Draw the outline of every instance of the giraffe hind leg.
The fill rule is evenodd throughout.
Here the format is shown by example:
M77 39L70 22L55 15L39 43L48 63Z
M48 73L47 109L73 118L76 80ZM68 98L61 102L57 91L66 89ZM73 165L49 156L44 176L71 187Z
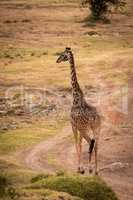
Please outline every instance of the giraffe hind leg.
M88 164L89 166L89 173L92 173L91 159L91 157L94 146L95 140L90 138L90 137L86 130L80 130L80 132L82 136L87 142L88 143L90 148L89 147L89 152L90 152L92 153L89 153L89 160L88 158L89 162Z
M95 175L98 175L97 162L97 147L98 149L97 145L97 141L94 148L95 148Z
M83 138L81 134L79 132L79 150L80 160L80 164L78 168L78 173L83 174L85 173L85 171L82 165L82 142Z
M89 155L89 164L90 162L91 164L91 159L93 151L95 144L95 139L91 139L90 142L89 149L89 153L88 151ZM89 165L89 173L92 173L92 169L90 164Z
M95 129L93 129L93 131L95 138L94 152L95 154L95 175L98 175L98 143L100 131L101 127L100 126Z
M91 139L90 145L89 148L89 154L92 154L92 152L94 148L95 143L95 139Z

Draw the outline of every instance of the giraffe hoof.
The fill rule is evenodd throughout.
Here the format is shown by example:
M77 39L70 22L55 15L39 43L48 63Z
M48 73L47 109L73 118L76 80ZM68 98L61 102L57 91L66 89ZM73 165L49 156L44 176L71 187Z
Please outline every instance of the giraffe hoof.
M85 172L85 170L84 169L79 167L77 172L81 174L84 174Z
M89 169L89 173L92 174L93 170L91 169Z
M85 172L85 170L83 169L79 172L82 174L86 173Z
M98 171L96 171L95 173L96 177L98 175Z

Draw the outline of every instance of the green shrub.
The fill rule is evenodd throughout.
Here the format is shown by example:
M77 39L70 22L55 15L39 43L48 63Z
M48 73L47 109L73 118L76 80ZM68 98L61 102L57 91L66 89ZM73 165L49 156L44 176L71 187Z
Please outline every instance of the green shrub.
M34 183L41 180L49 177L51 175L47 174L40 174L36 176L31 179L31 183Z
M3 197L6 193L6 189L8 185L8 181L6 176L0 174L0 196Z
M115 194L110 187L107 186L105 182L98 177L77 176L72 175L74 176L52 176L37 182L30 187L33 188L42 188L54 190L61 192L65 192L70 194L73 196L77 196L84 199L85 200L118 200Z
M97 20L105 17L106 14L111 13L112 9L111 11L112 7L116 7L114 8L119 9L125 6L126 3L125 0L81 0L82 4L82 5L86 5L90 8L91 12L91 19Z
M6 198L10 200L11 199L18 199L19 195L16 191L16 190L12 185L10 180L7 175L0 174L0 197L4 198L4 199Z

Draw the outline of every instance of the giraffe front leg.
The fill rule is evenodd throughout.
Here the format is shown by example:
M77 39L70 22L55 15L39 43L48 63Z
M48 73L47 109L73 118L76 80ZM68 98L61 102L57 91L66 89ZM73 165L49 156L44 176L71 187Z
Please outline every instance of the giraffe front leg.
M88 163L89 167L89 173L91 174L93 171L91 163L91 153L89 153L89 165Z
M97 156L98 148L98 144L96 140L95 146L95 150L94 148L95 154L95 175L98 175L98 163Z
M92 173L93 172L91 164L91 160L94 147L95 143L95 139L90 139L90 140L89 153L88 151L89 155L89 173Z
M78 160L78 171L80 166L79 165L79 159L80 161L79 157L79 153L78 140L78 134L77 130L73 125L72 128L74 136L75 142L76 152Z
M82 173L83 175L84 171L84 170L81 165L81 161L82 147L82 139L81 135L80 137L76 128L72 126L72 129L74 134L75 144L78 161L78 165L77 170L78 173Z
M83 129L81 130L80 131L82 138L84 138L89 145L90 146L89 149L89 164L88 162L89 167L89 171L91 174L92 170L91 163L92 149L93 149L91 142L91 139L90 139L89 135L86 130ZM90 150L90 148L91 148L91 149Z
M94 149L95 159L95 175L98 175L98 145L100 130L100 125L95 131L94 129L95 141Z
M82 142L83 138L81 134L79 134L79 146L78 144L79 150L79 165L78 172L82 174L86 173L85 172L85 171L82 165Z

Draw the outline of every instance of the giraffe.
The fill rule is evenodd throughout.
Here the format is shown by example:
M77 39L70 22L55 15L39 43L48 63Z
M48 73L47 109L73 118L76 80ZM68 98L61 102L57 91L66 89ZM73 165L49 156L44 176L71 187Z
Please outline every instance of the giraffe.
M72 87L73 101L71 110L70 119L75 140L76 151L78 160L78 167L77 172L82 174L86 172L85 171L82 165L82 143L83 139L85 139L89 145L89 149L88 153L89 153L88 159L89 169L89 173L92 173L91 159L93 151L94 149L95 157L95 174L98 174L98 162L97 158L98 146L98 142L101 126L101 118L95 107L87 103L86 101L83 93L78 82L77 78L75 65L73 53L72 54L71 48L67 47L66 46L65 52L61 53L56 62L59 63L67 61L69 62L71 71L71 83Z

